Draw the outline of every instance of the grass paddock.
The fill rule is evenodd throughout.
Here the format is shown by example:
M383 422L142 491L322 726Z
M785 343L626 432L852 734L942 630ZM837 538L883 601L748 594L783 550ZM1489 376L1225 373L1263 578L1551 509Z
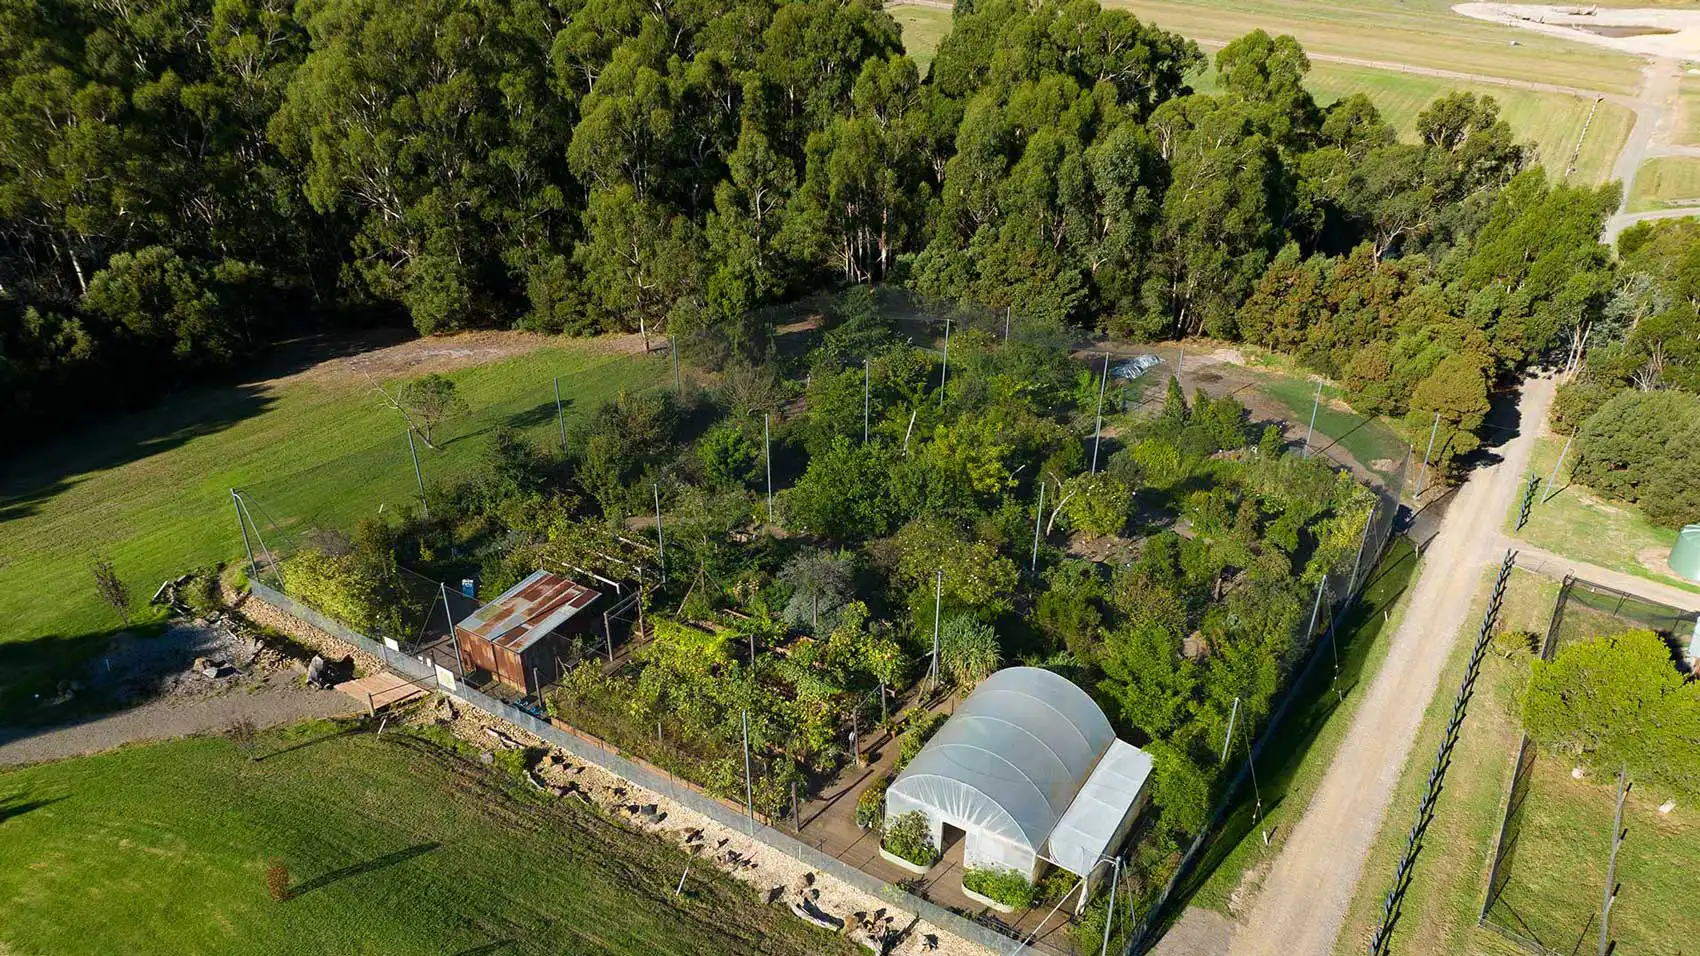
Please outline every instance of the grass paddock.
M243 548L229 492L232 487L256 489L255 500L284 523L308 513L338 525L416 505L418 492L401 419L360 375L312 373L253 384L188 389L147 410L120 416L10 461L0 481L0 632L0 715L52 687L103 644L120 620L97 598L87 563L95 555L109 555L137 605L144 604L162 581L189 569L239 557ZM540 442L556 441L552 379L560 375L567 416L582 416L625 389L649 387L667 376L665 358L613 354L589 342L539 348L522 355L449 372L470 408L464 419L446 424L442 452L419 447L426 482L451 476L474 461L490 429L500 422L515 425ZM431 340L429 348L453 351L456 339Z
M16 956L98 954L473 954L616 954L680 956L805 956L850 952L853 947L756 900L752 891L709 867L692 868L683 896L672 895L689 858L662 840L623 827L578 804L539 796L507 774L408 733L345 732L318 722L259 737L253 756L224 738L190 739L0 773L0 951ZM268 896L266 872L272 858L289 867L292 898L279 903Z

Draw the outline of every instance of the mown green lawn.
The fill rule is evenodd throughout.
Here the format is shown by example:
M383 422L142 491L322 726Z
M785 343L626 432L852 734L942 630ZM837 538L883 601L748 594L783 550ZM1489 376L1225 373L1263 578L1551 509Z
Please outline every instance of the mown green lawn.
M1309 678L1294 689L1296 703L1256 765L1265 814L1261 822L1255 821L1256 799L1249 785L1224 823L1224 837L1204 856L1189 902L1226 913L1229 898L1240 885L1247 870L1274 860L1289 830L1303 814L1353 720L1362 696L1385 660L1391 638L1407 609L1399 600L1417 572L1419 558L1409 540L1398 537L1375 570L1359 607L1347 618L1338 636L1339 678L1336 682L1331 650ZM1271 832L1271 842L1265 846L1261 832ZM1244 746L1238 747L1238 760L1244 763Z
M1545 436L1538 438L1531 465L1541 484L1527 524L1519 531L1514 527L1523 496L1519 493L1505 519L1505 530L1531 545L1566 557L1699 592L1693 583L1655 569L1641 559L1664 561L1676 539L1677 531L1652 524L1632 504L1605 501L1586 488L1568 481L1568 470L1577 451L1573 446L1548 498L1547 486L1564 445L1563 437Z
M87 563L93 554L109 555L139 605L164 581L190 568L237 557L243 552L229 489L250 489L263 530L272 518L287 528L311 517L339 524L417 504L417 488L400 419L358 374L304 376L277 383L187 390L146 411L121 416L9 461L0 473L0 696L0 713L51 685L97 648L119 620L95 595ZM518 425L540 442L559 442L551 378L560 376L568 416L583 415L625 388L647 387L666 379L666 359L615 355L591 343L543 348L525 355L450 373L472 410L445 426L442 451L419 448L426 482L451 475L475 459L492 427L503 422Z
M1511 955L1524 951L1477 924L1509 791L1521 729L1519 696L1528 673L1528 658L1509 659L1494 648L1487 655L1392 941L1392 952ZM1611 831L1615 783L1605 778L1572 779L1570 762L1545 755L1537 760L1510 863L1510 877L1493 918L1559 952L1595 951ZM1700 859L1700 824L1693 809L1682 806L1666 817L1655 808L1671 794L1642 786L1631 793L1624 822L1630 833L1619 854L1617 879L1622 889L1613 910L1612 934L1618 954L1692 953L1700 922L1688 904L1694 860ZM1355 956L1364 952L1444 730L1493 576L1486 572L1471 617L1444 672L1369 858L1336 949L1337 956ZM1513 574L1501 613L1501 628L1545 632L1558 591L1556 582L1520 571Z
M1321 405L1315 403L1315 383L1305 376L1260 374L1258 390L1288 410L1286 419L1309 430L1313 409L1315 405L1315 433L1311 442L1313 452L1328 453L1339 447L1362 465L1383 474L1392 474L1410 449L1384 421L1359 414L1344 406L1330 403L1344 396L1343 388L1329 384L1323 385Z
M1616 795L1615 780L1604 776L1573 779L1570 762L1555 756L1539 755L1523 807L1509 878L1491 918L1555 950L1569 952L1580 938L1591 952L1598 937L1598 918L1606 882ZM1671 794L1644 785L1632 789L1625 805L1624 826L1628 833L1620 849L1615 879L1621 888L1612 910L1610 934L1620 954L1692 952L1695 939L1700 939L1700 916L1690 904L1694 862L1700 859L1700 826L1693 807L1681 807L1668 816L1656 810Z
M1636 173L1629 197L1629 211L1646 211L1700 203L1700 159L1685 157L1658 157L1644 162Z
M1414 140L1417 115L1438 97L1458 90L1492 97L1499 104L1501 117L1508 123L1518 140L1534 146L1535 158L1555 181L1563 176L1574 154L1577 170L1567 178L1572 184L1595 185L1605 182L1633 124L1633 114L1626 108L1606 101L1595 104L1591 98L1526 90L1493 84L1476 83L1320 61L1313 63L1308 84L1319 103L1327 104L1356 93L1366 93L1403 140Z
M799 956L851 952L851 946L802 923L780 908L760 906L750 889L704 866L692 867L682 898L671 895L689 859L670 845L617 825L577 803L541 798L511 776L406 733L339 733L331 724L316 723L261 737L252 759L227 738L190 739L0 773L0 951L15 956L262 954L266 956L378 954L610 954L694 956ZM266 869L273 857L288 865L295 897L280 903L267 896Z

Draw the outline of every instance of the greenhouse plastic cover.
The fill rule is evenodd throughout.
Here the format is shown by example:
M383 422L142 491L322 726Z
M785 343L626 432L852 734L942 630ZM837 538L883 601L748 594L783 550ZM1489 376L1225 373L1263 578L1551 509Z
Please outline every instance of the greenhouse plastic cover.
M1065 678L1040 668L1014 667L997 672L979 686L887 789L887 813L893 815L919 809L963 829L971 836L989 837L1037 855L1093 768L1116 740L1107 718L1085 692Z
M1050 836L1050 860L1073 873L1084 875L1104 857L1130 811L1137 802L1153 768L1152 756L1118 738L1100 761Z

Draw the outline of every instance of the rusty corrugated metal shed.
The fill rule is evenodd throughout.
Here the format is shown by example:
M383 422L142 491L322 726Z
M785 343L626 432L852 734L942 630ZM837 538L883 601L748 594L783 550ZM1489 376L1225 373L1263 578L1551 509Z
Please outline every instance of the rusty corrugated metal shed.
M459 623L458 628L505 650L520 653L562 625L598 598L600 593L555 573L538 570Z

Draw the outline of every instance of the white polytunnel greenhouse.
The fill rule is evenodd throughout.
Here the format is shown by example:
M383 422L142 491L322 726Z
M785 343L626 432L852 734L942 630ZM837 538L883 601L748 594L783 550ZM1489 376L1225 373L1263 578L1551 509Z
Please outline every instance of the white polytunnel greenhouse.
M887 819L918 810L927 819L935 846L943 847L945 825L964 831L964 868L995 867L1015 870L1031 881L1044 861L1089 879L1097 876L1098 864L1119 848L1144 802L1144 790L1153 766L1150 755L1118 739L1098 705L1073 682L1041 668L1017 667L1000 670L978 686L890 785L885 796Z

